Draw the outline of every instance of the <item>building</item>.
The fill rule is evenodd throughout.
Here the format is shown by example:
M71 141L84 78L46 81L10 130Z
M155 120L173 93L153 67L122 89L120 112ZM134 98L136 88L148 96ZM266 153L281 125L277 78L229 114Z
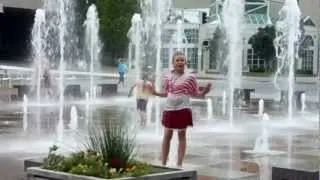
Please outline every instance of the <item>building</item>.
M217 26L221 23L221 13L223 5L223 0L201 0L197 1L187 0L174 0L175 9L183 20L183 27L186 39L184 44L184 48L189 60L189 67L199 73L221 72L219 63L210 50L209 43L213 38L213 35ZM259 57L249 43L249 39L256 33L259 27L264 27L269 24L274 24L278 18L278 13L282 6L283 6L284 0L245 0L245 19L246 23L243 35L244 48L242 66L244 72L249 71L254 69L265 68L266 64L264 60ZM320 8L320 1L316 0L310 0L308 1L300 1L299 3L302 13L302 21L304 25L305 33L305 39L302 41L306 48L302 50L300 58L297 63L298 72L306 74L318 75L319 69L319 42ZM170 47L169 38L164 38L168 40L163 42L164 49L162 53L164 67L167 67L167 58L172 50L168 49ZM177 28L177 26L173 23L167 23L164 28L168 32L170 28L172 37ZM187 15L193 10L194 15ZM203 8L196 10L193 8ZM198 16L198 20L194 19Z

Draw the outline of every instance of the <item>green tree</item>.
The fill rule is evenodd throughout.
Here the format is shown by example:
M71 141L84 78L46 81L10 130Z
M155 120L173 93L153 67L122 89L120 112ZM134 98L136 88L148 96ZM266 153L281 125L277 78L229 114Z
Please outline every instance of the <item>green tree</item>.
M86 17L86 13L88 8L91 4L96 4L99 18L100 22L100 37L103 43L102 60L102 63L106 65L114 65L117 58L122 58L126 56L127 49L128 43L127 33L131 26L131 19L134 13L139 12L140 8L139 0L78 0L77 3L77 10L78 26L81 27ZM82 34L84 35L83 28L79 28Z
M258 28L258 32L252 36L249 40L249 44L251 44L254 51L259 57L264 59L267 64L267 70L273 70L274 68L273 61L275 57L275 49L274 44L273 42L276 36L274 26L267 26L263 28Z
M126 55L128 43L127 33L131 26L131 19L133 14L139 11L139 0L96 0L97 7L99 15L100 21L100 27L101 37L104 44L104 48L105 56L109 57L110 60L104 59L103 63L106 64L111 65L115 64L115 60L118 58L122 58Z

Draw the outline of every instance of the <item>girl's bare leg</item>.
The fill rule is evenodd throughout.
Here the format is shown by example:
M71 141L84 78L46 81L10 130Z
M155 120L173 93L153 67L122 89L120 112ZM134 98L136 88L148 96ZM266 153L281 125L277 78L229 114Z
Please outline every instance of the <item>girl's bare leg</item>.
M165 166L167 162L168 156L170 149L170 143L172 138L173 132L173 130L166 128L164 129L164 133L162 145L162 165Z
M177 166L181 167L182 165L183 160L185 155L186 149L186 129L182 130L179 130L178 133L178 139L179 143L178 148L178 157Z

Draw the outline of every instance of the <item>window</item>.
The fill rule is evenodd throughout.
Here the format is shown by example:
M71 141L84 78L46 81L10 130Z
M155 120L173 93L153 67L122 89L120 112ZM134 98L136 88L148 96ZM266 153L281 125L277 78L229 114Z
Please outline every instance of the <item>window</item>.
M169 57L170 49L168 48L162 48L161 50L161 54L162 68L169 68L169 63L170 55Z
M268 16L264 14L248 14L246 17L246 22L249 24L267 24L268 20Z
M177 30L171 29L167 29L163 31L162 34L162 41L163 43L167 43L171 42L172 36L175 32Z
M197 69L198 57L198 48L188 48L187 51L187 58L188 68L193 69Z
M184 32L186 37L188 41L188 43L197 44L199 41L199 30L197 29L185 29Z
M302 61L302 65L301 69L306 72L311 71L312 73L313 67L313 57L314 53L313 50L302 50L301 55Z
M299 54L302 60L302 65L301 70L304 72L308 72L312 73L313 69L313 65L314 49L314 42L312 36L308 35L306 35L302 42L300 46L301 49Z
M259 69L257 68L263 68L265 67L265 63L263 58L261 58L256 54L255 54L253 49L251 48L247 50L247 62L251 72L252 71Z

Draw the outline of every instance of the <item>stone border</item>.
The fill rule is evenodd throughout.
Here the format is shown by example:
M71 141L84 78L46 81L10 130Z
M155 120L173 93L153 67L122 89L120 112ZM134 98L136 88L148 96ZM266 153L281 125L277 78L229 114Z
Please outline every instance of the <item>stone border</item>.
M29 167L26 172L27 180L107 180L105 179L87 176L75 175L67 173L48 170L42 169L39 167ZM172 169L164 167L158 166L153 166L156 167L165 168L169 170L175 170L163 173L159 173L147 175L140 177L136 177L138 178L132 177L120 178L117 180L132 180L137 179L141 180L143 179L147 180L172 179L196 180L197 178L197 172L194 170L186 170Z

